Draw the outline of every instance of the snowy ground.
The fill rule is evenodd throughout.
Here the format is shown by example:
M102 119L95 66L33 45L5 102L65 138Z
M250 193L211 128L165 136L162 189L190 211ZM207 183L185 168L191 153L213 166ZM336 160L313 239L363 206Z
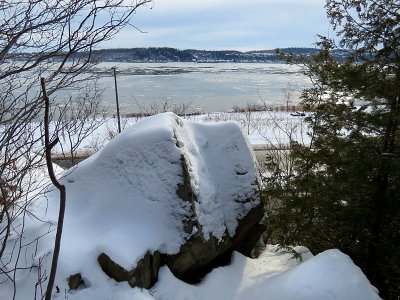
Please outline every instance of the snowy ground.
M215 269L198 285L194 286L183 283L176 279L166 267L160 271L160 281L151 291L155 299L166 300L173 299L177 300L192 299L200 300L213 299L230 300L228 299L281 300L287 299L296 300L346 299L353 300L379 299L374 288L370 284L359 268L355 266L349 257L337 250L326 251L314 257L305 247L296 247L297 251L302 252L303 262L293 259L291 255L279 252L277 246L268 246L262 254L256 259L247 258L238 253L234 253L231 265Z
M197 123L208 124L219 124L228 121L237 122L248 139L251 144L256 147L259 146L286 148L289 144L289 140L294 140L302 144L307 145L310 143L309 130L304 120L305 116L294 116L290 113L286 112L264 111L249 112L251 113L220 112L189 116L183 116L183 118ZM78 148L80 153L92 153L103 147L113 137L117 134L117 121L115 117L110 118L87 138L82 141ZM121 120L121 126L124 130L142 119L137 118L123 118ZM66 144L63 149L68 151L68 143L69 135L60 134L60 142ZM60 152L61 150L59 146L55 150ZM75 140L74 135L71 140Z
M270 246L256 259L247 258L235 252L230 265L213 270L198 285L189 285L175 278L166 266L160 270L158 283L150 290L132 288L126 283L118 283L103 273L95 257L102 252L112 253L120 265L132 267L146 250L162 250L167 253L175 253L186 236L181 229L179 220L186 217L188 208L177 202L175 189L181 168L176 162L182 153L192 157L193 179L197 173L198 195L201 202L198 207L204 214L204 221L209 227L208 232L219 236L221 226L226 226L229 231L235 231L236 221L228 207L207 199L215 199L223 179L218 174L218 166L231 159L230 155L214 157L208 147L211 142L224 149L240 153L249 145L233 123L215 126L224 128L218 135L207 126L185 121L180 125L178 121L173 135L162 125L170 119L164 117L147 120L131 127L109 143L104 149L76 168L62 173L63 181L67 186L67 207L62 247L56 284L60 291L54 295L55 299L85 300L90 299L139 299L175 300L242 299L296 299L300 300L339 299L366 300L379 298L376 290L349 257L337 250L330 250L314 256L301 246L296 249L302 253L303 262L293 259L290 254L277 252L277 246ZM10 246L6 252L12 262L8 267L15 266L14 261L19 259L15 280L17 291L15 299L40 299L40 281L49 269L52 248L58 207L57 193L52 191L29 207L32 213L15 221ZM250 138L257 145L264 135L284 143L288 128L302 124L299 118L277 113L272 123L263 123L264 133L255 127L246 127L247 123L243 123L242 130L251 129ZM13 299L14 286L4 273L0 275L0 299ZM81 271L85 281L86 287L76 291L68 291L67 277ZM195 121L203 123L221 123L225 117L218 113L217 120L210 115L197 116ZM166 168L158 169L158 173L150 173L147 167L155 161ZM21 253L12 255L13 245L18 245L20 241L23 247ZM233 168L243 168L249 162L238 163ZM276 127L284 131L281 137L276 135ZM172 135L177 143L170 143ZM206 165L202 159L212 160ZM177 127L188 128L185 132ZM238 207L231 207L234 212ZM198 155L203 151L205 156Z

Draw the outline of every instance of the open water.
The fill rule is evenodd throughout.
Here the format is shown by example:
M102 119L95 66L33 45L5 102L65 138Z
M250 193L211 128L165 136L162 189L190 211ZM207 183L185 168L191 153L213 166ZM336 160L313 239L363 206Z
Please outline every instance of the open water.
M311 85L308 78L302 74L300 66L283 64L255 63L101 63L96 70L102 75L100 82L104 90L104 103L112 109L115 105L115 96L114 79L110 68L117 67L117 80L119 100L122 113L141 112L137 104L147 108L151 103L160 103L165 101L178 104L185 103L191 105L191 110L200 112L227 111L231 110L234 106L245 107L249 104L265 104L271 106L286 105L286 98L282 89L290 88L295 90L290 99L290 104L294 105L299 102L300 90Z

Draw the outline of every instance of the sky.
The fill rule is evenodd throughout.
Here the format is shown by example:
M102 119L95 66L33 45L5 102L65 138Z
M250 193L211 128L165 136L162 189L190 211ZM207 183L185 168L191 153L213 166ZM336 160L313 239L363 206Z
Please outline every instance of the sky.
M103 44L101 48L167 47L182 49L231 50L238 50L242 51L294 47L313 47L319 34L326 36L332 34L324 8L325 0L154 0L152 5L139 8L131 23L137 27L140 31L131 26L127 27L111 40Z

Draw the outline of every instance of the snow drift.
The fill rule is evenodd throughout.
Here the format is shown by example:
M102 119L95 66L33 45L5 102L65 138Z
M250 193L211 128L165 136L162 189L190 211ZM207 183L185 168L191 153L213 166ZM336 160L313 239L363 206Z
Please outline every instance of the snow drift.
M234 253L231 265L213 270L201 284L195 286L186 284L176 279L168 269L164 267L160 271L160 281L154 288L152 293L155 299L162 300L182 300L186 299L195 300L217 299L236 300L246 299L259 300L283 300L287 299L296 300L323 300L327 299L344 300L373 300L380 299L375 288L371 286L368 280L359 268L355 266L351 259L336 249L323 252L314 257L305 247L297 247L297 251L302 253L303 262L293 259L290 254L277 252L277 246L270 246L256 259L249 259L238 253Z

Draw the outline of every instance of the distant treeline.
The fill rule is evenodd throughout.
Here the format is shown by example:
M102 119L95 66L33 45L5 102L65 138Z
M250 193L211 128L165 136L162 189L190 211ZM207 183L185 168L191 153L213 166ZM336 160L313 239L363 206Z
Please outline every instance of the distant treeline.
M274 50L255 51L245 52L226 50L213 51L207 50L198 50L192 49L182 50L171 48L134 48L132 49L109 49L101 50L96 53L99 59L103 61L143 62L270 62L279 60Z
M163 47L152 47L150 48L113 49L94 50L90 55L96 60L102 62L214 62L243 62L252 63L275 62L284 62L284 59L277 54L277 49L250 51L245 52L229 50L219 50L215 51L209 50L201 50L191 49L181 50L173 48ZM285 54L291 53L295 56L299 56L310 57L317 53L319 49L313 48L305 48L293 47L279 49L280 53ZM336 51L335 56L340 59L347 56L347 51ZM14 59L22 59L29 54L24 53L12 55ZM88 53L78 53L76 56L88 55Z
M192 49L182 50L171 48L161 47L163 48L143 48L121 49L109 49L99 50L95 52L96 55L100 61L123 62L253 62L257 63L264 62L280 62L284 60L276 54L276 50L265 50L242 52L241 51L225 50L212 51L208 50L198 50ZM285 48L279 50L285 54L291 53L296 56L302 56L309 57L315 54L319 50L314 48ZM346 56L345 52L341 53L337 53L338 57Z

